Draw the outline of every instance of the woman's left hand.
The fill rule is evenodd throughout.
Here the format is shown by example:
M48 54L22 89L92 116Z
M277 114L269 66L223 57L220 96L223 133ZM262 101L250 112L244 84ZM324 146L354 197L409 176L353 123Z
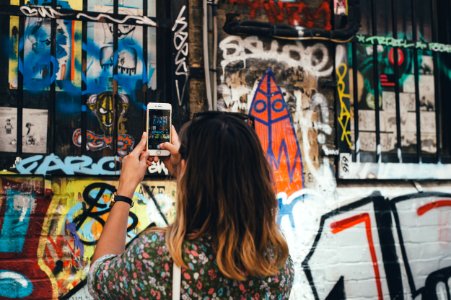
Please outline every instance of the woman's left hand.
M117 194L123 196L127 197L132 198L134 192L139 183L143 180L145 174L147 169L151 162L149 159L149 154L146 148L147 138L147 134L145 131L142 136L141 140L131 152L122 159L121 173L117 190Z

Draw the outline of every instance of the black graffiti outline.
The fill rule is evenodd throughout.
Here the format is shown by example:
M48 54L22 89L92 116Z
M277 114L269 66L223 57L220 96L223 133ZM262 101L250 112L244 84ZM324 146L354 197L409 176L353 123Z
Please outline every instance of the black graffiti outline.
M309 252L303 261L302 266L314 296L315 300L320 300L309 264L310 257L312 257L323 234L324 226L327 219L355 209L368 204L374 204L374 214L377 225L380 220L387 218L387 211L382 208L388 206L387 201L379 192L375 192L367 197L355 202L336 209L326 214L321 217L319 229L312 246ZM397 299L398 293L402 293L400 299L403 297L402 278L397 274L401 274L401 267L396 252L391 231L392 227L386 228L384 223L383 233L378 229L380 247L385 274L388 282L394 280L388 286L390 297L392 299ZM344 280L342 276L331 290L327 298L330 299L335 299L339 298L345 294L344 287ZM393 259L386 264L388 258Z
M99 203L99 201L106 191L110 191L112 195L117 189L112 185L100 182L97 182L90 184L84 189L82 194L84 202L82 204L82 213L78 215L74 218L72 222L76 225L77 232L81 227L85 221L89 220L90 218L99 223L104 227L105 221L101 217L105 214L110 212L111 208L107 204ZM132 223L127 227L127 233L133 230L137 227L138 223L138 217L131 211L128 216L132 219ZM85 245L96 245L98 240L91 241L87 241L81 238L80 237L80 241ZM90 196L90 192L97 189L99 189L94 199ZM96 207L103 210L95 212L91 211Z
M391 211L392 211L396 226L396 231L398 236L400 247L401 253L407 276L409 286L413 299L419 295L425 293L425 287L421 287L419 288L415 286L414 277L412 271L407 254L407 249L406 251L404 240L401 229L401 225L398 212L395 204L405 201L411 200L417 198L435 197L439 198L451 198L451 194L439 192L420 192L422 193L417 193L405 195L398 197L392 199L391 204ZM425 299L430 299L428 298L422 298ZM437 271L433 273L437 273Z
M414 277L410 265L401 229L401 225L396 206L397 203L404 201L411 201L418 198L451 198L451 194L439 192L425 192L409 194L393 198L393 199L384 198L380 193L376 191L372 195L355 202L336 209L322 216L317 234L309 252L302 263L302 267L312 290L315 300L319 300L318 292L309 265L309 261L317 248L319 242L323 235L324 227L326 220L332 217L351 211L368 204L373 204L373 209L379 240L379 249L381 253L381 259L386 276L385 281L387 283L390 299L400 299L404 298L404 291L402 279L402 269L406 271L409 288L413 299L421 294L424 299L430 299L423 296L432 294L431 287L435 279L430 277L451 273L451 266L435 271L427 276L425 286L421 287L415 287ZM345 295L344 286L344 277L341 276L329 293L326 299L344 299ZM401 251L401 257L398 256L395 244L398 244ZM397 240L395 240L394 231L396 229Z

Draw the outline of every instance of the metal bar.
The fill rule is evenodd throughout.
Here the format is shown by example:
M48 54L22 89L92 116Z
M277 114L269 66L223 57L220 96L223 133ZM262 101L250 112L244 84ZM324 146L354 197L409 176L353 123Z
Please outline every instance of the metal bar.
M148 88L148 87L150 83L150 78L148 78L149 72L148 51L149 44L148 41L148 29L147 27L143 27L143 61L144 67L143 69L145 73L146 71L145 78L147 78L147 82L143 83L144 84L143 89L143 97L142 101L145 106L147 102ZM142 118L143 122L139 123L141 124L141 132L145 130L146 130L146 123L145 125L146 117L146 109L142 109ZM148 15L148 2L147 0L143 0L143 9L144 15Z
M432 55L433 59L434 77L435 114L436 120L436 161L441 163L442 159L443 140L442 133L442 115L441 117L442 107L441 103L442 95L442 87L438 62L438 56L441 55L433 51ZM431 1L431 16L430 14L432 37L433 41L439 41L438 34L438 21L436 16L438 15L437 9L437 5L436 1Z
M81 91L82 89L81 98L81 114L80 118L81 126L81 154L86 154L87 150L87 107L86 103L89 96L85 93L87 89L87 49L83 47L87 44L87 28L88 22L82 22L82 74ZM85 9L87 9L87 0L84 0L83 7Z
M416 137L417 142L416 149L418 162L422 162L421 151L421 122L420 107L419 84L419 74L418 55L418 51L415 47L413 50L414 74L415 96L416 116L417 138ZM411 0L411 10L412 32L412 37L414 42L418 41L417 40L416 23L416 12L414 2L416 0Z
M23 107L24 85L24 78L23 69L21 72L19 69L18 76L17 111L17 155L20 157L22 154L22 145L23 139L22 141L23 129L22 131L23 125ZM25 19L26 19L24 16L19 17L19 45L24 43ZM20 61L24 62L24 48L19 46L18 59L20 65ZM25 0L21 0L22 3ZM20 40L22 38L22 43Z
M119 138L119 133L118 129L119 123L119 113L116 111L118 106L117 102L119 85L117 80L118 70L118 61L119 57L118 46L118 24L114 22L113 27L113 68L113 109L115 110L114 119L113 142L113 152L115 157L118 153L118 148L117 146ZM119 0L114 0L114 7L113 9L115 14L117 14L119 9Z
M49 121L48 131L49 135L47 141L47 148L49 153L55 153L55 144L56 144L55 140L56 118L56 107L55 109L56 103L56 66L52 65L51 74L55 76L55 80L51 83L50 88L50 104L48 108L49 113L48 117ZM56 23L56 19L52 19L50 23L51 25L51 38L52 36L51 45L51 57L56 58L56 28L57 24ZM52 6L56 7L57 0L52 0Z
M354 151L352 156L353 162L359 162L360 158L359 151L360 153L359 130L359 110L358 87L358 80L357 78L358 74L357 47L356 41L354 40L351 45L352 49L352 58L353 80L353 91L354 123Z
M399 79L400 79L398 62L399 56L398 58L398 53L399 47L393 47L394 55L394 76L395 84L394 88L395 92L396 116L396 138L397 142L396 143L398 158L399 162L402 162L402 152L401 127L400 96ZM398 39L397 24L397 11L395 3L396 0L391 0L392 12L392 24L393 38Z
M380 94L379 89L379 79L378 60L377 45L373 45L373 75L374 97L375 112L376 146L376 161L379 161L381 158L380 132L380 109L379 104L380 99L379 98ZM377 34L376 7L375 2L377 0L371 0L371 5L372 31L372 35L376 36Z

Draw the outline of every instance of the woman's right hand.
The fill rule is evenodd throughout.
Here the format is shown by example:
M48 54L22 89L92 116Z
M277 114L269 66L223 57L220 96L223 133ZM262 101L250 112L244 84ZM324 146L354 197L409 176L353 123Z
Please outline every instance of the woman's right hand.
M167 150L171 153L170 154L169 156L163 156L159 157L164 163L166 167L167 167L170 174L174 176L177 169L177 167L180 163L181 159L181 156L179 152L180 144L179 138L174 126L171 126L171 142L166 142L159 145L159 149L163 150ZM154 160L157 159L158 158L154 158Z

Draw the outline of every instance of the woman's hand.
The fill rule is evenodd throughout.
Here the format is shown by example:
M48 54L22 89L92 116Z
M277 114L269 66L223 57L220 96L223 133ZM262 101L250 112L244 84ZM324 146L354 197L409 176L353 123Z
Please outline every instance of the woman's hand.
M131 152L122 159L121 173L117 190L117 194L123 196L127 197L132 198L135 190L138 185L143 179L146 172L147 168L150 164L148 151L146 149L147 138L147 134L145 131L142 136L141 140Z
M171 175L175 175L176 169L177 171L177 166L179 165L181 160L181 156L179 152L180 144L179 138L174 126L171 126L171 142L166 142L159 145L159 148L163 150L167 150L170 152L170 156L159 157L163 160L163 161L168 170Z

